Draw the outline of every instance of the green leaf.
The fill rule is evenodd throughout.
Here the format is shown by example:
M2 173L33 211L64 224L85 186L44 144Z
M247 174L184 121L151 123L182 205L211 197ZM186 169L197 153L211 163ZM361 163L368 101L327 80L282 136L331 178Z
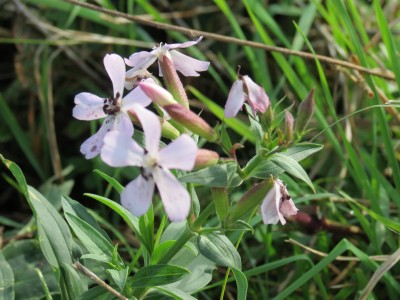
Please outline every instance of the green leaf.
M97 286L94 287L88 290L79 296L76 300L110 300L115 299L115 296L103 288L104 287Z
M15 294L14 285L15 283L14 278L14 274L12 269L4 257L1 251L0 252L0 299L11 299L9 300L15 299Z
M225 229L225 230L230 231L238 230L243 231L248 230L249 232L250 230L253 235L254 233L254 228L248 223L242 220L236 220L236 221L228 225Z
M106 255L102 254L92 254L88 253L90 254L84 254L79 258L84 259L90 259L95 260L100 262L109 263L110 261L110 257Z
M71 247L72 236L66 223L52 205L37 191L32 187L28 187L29 196L28 200L36 218L38 229L39 241L43 252L50 264L57 268L63 263L72 264Z
M49 288L43 275L40 269L36 268L35 270L38 276L43 289L44 295L46 299L47 300L51 300L53 299L50 292Z
M353 205L358 206L361 210L366 212L374 219L383 223L385 226L394 231L398 234L400 234L400 223L396 222L391 219L390 219L378 214L372 210L367 208L353 199L349 198L345 195L345 197L349 199L350 201L349 203Z
M161 257L162 257L163 253L173 246L175 244L175 240L170 240L168 241L167 241L160 243L155 247L151 256L150 264L156 264Z
M125 268L120 270L108 269L106 271L109 275L110 278L119 289L122 292L124 289L127 279L129 271L129 267L127 267Z
M197 238L197 242L198 248L201 254L218 265L221 266L236 268L240 270L241 268L241 258L237 250L230 240L224 235L213 233L205 235L199 235Z
M249 161L245 168L248 168L255 160L256 162L254 168L253 166L248 175L249 177L253 177L263 179L269 178L271 176L275 177L283 173L285 170L281 168L269 160L263 159L260 155L256 155L254 158ZM318 144L308 143L301 143L289 148L285 151L280 153L286 154L285 155L290 157L296 161L300 161L317 152L321 150L324 147Z
M248 117L250 122L250 127L253 133L253 134L256 138L256 144L257 146L261 145L264 140L264 135L265 133L262 127L258 117L256 114L255 117L252 109L249 104L245 103L244 105L247 112Z
M69 299L74 300L77 296L82 294L83 293L88 289L88 285L86 279L87 278L85 278L80 277L84 275L81 275L69 264L63 263L61 265L61 273L64 280L60 282L61 288L65 290L64 294L68 294L69 298ZM62 299L66 298L65 295Z
M222 123L220 126L220 132L221 142L223 146L223 147L226 151L228 155L229 153L229 152L232 147L232 143L230 139L230 137L226 129L226 127L225 123Z
M196 298L178 289L173 288L169 287L165 288L161 287L152 288L166 295L173 297L174 299L181 300L196 300Z
M81 242L88 250L92 254L102 254L108 257L111 261L114 248L110 241L97 231L89 224L76 216L66 212L65 215L68 223L78 238Z
M25 299L29 300L40 299L43 295L43 290L38 277L37 269L40 269L43 276L50 291L53 295L60 292L56 278L51 266L47 262L40 248L39 243L35 240L30 239L26 240L14 241L6 245L2 250L4 256L13 271L15 283L15 299ZM0 271L3 269L1 266Z
M153 252L154 248L154 215L153 206L151 205L149 210L143 215L139 218L139 226L140 232L143 242L143 244L150 254Z
M105 180L119 193L121 193L124 188L119 182L110 176L104 173L99 170L95 169L94 172L99 175Z
M185 244L185 246L168 262L171 264L183 267L191 272L185 275L177 282L176 282L163 287L167 289L171 288L179 290L189 294L195 293L207 285L212 279L212 273L215 268L215 264L200 254L196 246L190 241ZM171 223L163 233L161 240L165 242L169 240L176 240L186 229L186 225L183 221L179 223Z
M237 163L232 162L224 164L218 165L214 165L179 177L180 182L187 182L199 184L206 186L213 187L234 187L239 185L242 181L240 177L236 173L237 167Z
M271 161L283 169L288 173L295 177L300 179L307 183L314 192L315 192L315 190L312 183L307 174L298 162L292 158L288 156L281 153L276 153L271 157Z
M108 240L110 244L112 243L111 239L110 239L105 231L100 227L95 219L87 210L83 205L67 196L62 197L62 206L64 213L67 213L81 219L83 221L84 221L100 234L103 235L104 238Z
M153 286L163 285L178 281L181 277L189 272L187 269L178 266L170 265L149 265L138 270L138 271L134 276L130 284L131 287L155 287Z
M237 299L240 300L245 300L247 299L247 295L248 283L247 278L244 273L240 270L235 268L231 268L232 271L235 277L237 285L237 292L238 290Z
M87 193L84 194L84 195L94 199L104 204L110 208L123 218L123 219L126 223L136 235L143 244L143 240L141 234L140 236L139 223L139 219L126 209L119 204L107 198L93 194Z

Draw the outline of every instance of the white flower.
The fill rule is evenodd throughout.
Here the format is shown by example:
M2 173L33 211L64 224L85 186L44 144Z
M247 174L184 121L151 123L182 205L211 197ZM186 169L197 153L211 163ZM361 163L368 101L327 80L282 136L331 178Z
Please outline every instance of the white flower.
M208 69L210 63L205 61L201 61L188 56L171 49L182 48L186 48L194 45L198 43L202 40L202 36L198 40L181 43L159 45L159 46L154 47L152 51L143 51L132 54L129 59L125 59L126 64L134 68L127 72L126 77L131 78L141 71L146 69L154 63L158 59L162 61L163 56L167 56L173 63L176 70L180 72L185 76L199 76L198 72L205 71ZM162 76L161 68L159 68L159 75Z
M193 170L198 149L194 140L184 133L177 139L164 148L159 149L160 138L161 134L161 126L157 116L153 113L140 106L135 105L134 109L137 116L142 125L145 135L145 149L141 148L137 143L128 136L119 132L113 132L107 135L104 140L105 145L102 150L101 155L102 160L113 167L138 166L141 170L141 174L127 185L121 194L121 204L137 216L141 216L147 211L151 204L156 184L159 192L167 214L170 220L176 222L184 220L188 215L190 210L191 200L189 193L168 169Z
M151 100L140 88L136 88L123 98L123 93L125 78L125 65L122 57L116 54L107 54L104 58L104 65L113 85L113 96L109 98L102 98L90 93L84 92L76 95L74 100L75 104L73 111L73 116L80 120L92 120L105 118L103 123L98 132L85 141L80 148L81 153L85 155L86 159L91 159L99 154L103 145L103 140L106 134L111 131L116 131L123 132L131 137L134 129L128 113L132 108L135 103L144 106L151 104ZM148 81L155 82L151 79L145 79Z
M269 105L269 98L262 87L256 84L249 76L245 75L246 76L239 76L239 79L234 82L229 93L227 101L225 106L224 113L225 117L230 118L236 116L239 111L243 105L246 99L252 108L254 113L258 111L264 113Z
M280 179L276 179L272 188L267 194L263 201L261 207L261 211L264 224L277 224L279 220L284 226L286 223L284 216L296 215L298 210L295 205L290 196L285 186Z

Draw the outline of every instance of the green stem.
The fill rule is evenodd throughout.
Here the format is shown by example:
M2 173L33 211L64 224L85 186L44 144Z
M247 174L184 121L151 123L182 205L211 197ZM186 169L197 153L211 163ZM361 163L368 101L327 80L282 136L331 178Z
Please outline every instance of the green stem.
M210 215L214 212L215 204L214 202L211 202L202 212L194 222L190 225L190 229L194 232L198 232L202 226L206 221Z

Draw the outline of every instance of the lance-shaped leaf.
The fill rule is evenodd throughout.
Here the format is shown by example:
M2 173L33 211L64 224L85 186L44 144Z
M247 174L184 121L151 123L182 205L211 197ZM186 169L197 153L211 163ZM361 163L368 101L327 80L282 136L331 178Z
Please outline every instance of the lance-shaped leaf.
M152 287L172 283L178 281L181 277L189 272L187 269L178 266L170 265L163 265L150 265L142 268L135 274L130 283L130 287Z
M315 190L312 183L307 174L298 162L294 159L289 156L285 155L281 153L276 153L271 157L271 161L278 166L293 176L307 183L311 189L315 192Z
M224 235L212 233L207 235L199 235L197 239L198 248L201 254L218 265L221 266L236 268L241 270L241 258L237 250L230 240Z

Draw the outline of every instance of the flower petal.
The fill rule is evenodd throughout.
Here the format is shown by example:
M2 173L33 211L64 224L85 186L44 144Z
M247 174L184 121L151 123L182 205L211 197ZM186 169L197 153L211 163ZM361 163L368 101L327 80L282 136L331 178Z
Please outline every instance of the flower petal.
M74 101L76 105L73 109L73 117L80 120L91 120L98 119L106 117L106 115L103 110L104 103L104 99L90 93L84 92L75 96Z
M191 200L190 196L188 192L175 177L169 170L161 168L157 168L153 170L153 176L159 191L166 212L170 220L174 222L184 221L188 216L191 204Z
M152 65L157 59L157 55L159 50L158 47L150 52L144 51L138 52L131 55L128 60L126 59L125 58L125 63L129 66L133 67L132 71L130 72L134 72L137 71L141 69L146 69Z
M168 50L178 48L186 48L194 45L200 42L203 38L203 36L201 36L195 41L190 41L182 43L166 44L163 46L161 47Z
M99 154L104 144L103 140L105 136L108 132L112 130L113 126L114 126L115 118L114 116L108 116L104 121L102 125L96 134L93 135L89 138L81 145L80 150L81 153L84 154L86 159L90 159L93 158Z
M125 65L124 61L122 57L116 54L107 54L104 58L104 65L108 74L109 75L113 85L114 96L115 98L118 92L121 98L123 94L123 93L125 78Z
M160 150L159 155L159 165L165 168L170 169L178 169L185 170L189 171L193 169L195 163L198 150L197 146L194 140L186 134L183 134L174 141L164 148Z
M249 103L253 109L254 112L259 111L262 113L264 113L268 107L270 103L269 98L265 92L264 88L263 88L255 83L249 76L246 75L241 77L244 83L246 93L247 93Z
M121 193L121 204L136 216L139 217L147 212L151 204L154 192L154 180L151 178L145 179L141 174L129 183Z
M285 216L296 215L298 210L295 205L291 198L290 200L286 200L282 201L280 208L280 212Z
M125 62L128 66L135 67L139 65L141 65L145 62L150 60L154 55L155 57L155 52L154 50L152 51L141 51L134 53L131 55L130 55L129 59L125 59ZM154 59L153 63L155 61Z
M128 114L128 113L121 112L116 115L115 116L115 121L112 130L114 130L124 134L130 137L133 135L134 129L132 122Z
M122 109L125 111L132 109L132 105L135 103L141 105L145 107L149 105L151 103L151 99L146 95L140 87L141 86L137 86L137 87L124 97L122 101ZM151 78L149 78L144 80L141 82L151 83L155 84L155 81Z
M161 125L160 121L156 115L152 112L141 106L137 104L134 104L133 109L137 116L142 126L145 136L145 141L146 149L149 153L154 155L158 155L159 145L160 140L161 136Z
M197 72L205 71L207 70L210 64L210 62L198 60L174 50L173 49L170 53L172 60L177 71L181 72L184 76L197 76L201 75Z
M224 113L225 117L230 118L236 116L241 107L242 107L245 100L245 96L243 92L243 82L240 80L236 80L233 84L229 93L227 101L224 109Z
M286 222L279 210L279 209L281 198L280 186L275 182L274 183L274 184L270 191L268 192L261 205L261 211L264 224L277 224L279 220L284 225Z
M128 135L121 133L117 131L112 131L105 136L103 140L104 144L101 150L101 157L104 162L113 167L137 166L141 166L143 161L144 150Z

